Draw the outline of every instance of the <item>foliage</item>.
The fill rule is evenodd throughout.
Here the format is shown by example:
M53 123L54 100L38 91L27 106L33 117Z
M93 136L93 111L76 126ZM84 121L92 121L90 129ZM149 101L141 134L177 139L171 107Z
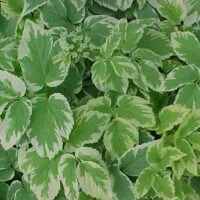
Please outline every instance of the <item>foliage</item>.
M162 200L196 200L200 199L200 77L200 0L39 0L1 0L0 5L1 12L0 17L0 200L122 200Z

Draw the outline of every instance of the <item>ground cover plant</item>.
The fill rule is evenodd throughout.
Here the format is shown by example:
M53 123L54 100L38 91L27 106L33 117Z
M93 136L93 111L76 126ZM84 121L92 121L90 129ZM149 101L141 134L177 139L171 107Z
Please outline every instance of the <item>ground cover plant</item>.
M200 200L200 87L200 0L39 0L1 0L0 5L0 156L0 200L135 200Z

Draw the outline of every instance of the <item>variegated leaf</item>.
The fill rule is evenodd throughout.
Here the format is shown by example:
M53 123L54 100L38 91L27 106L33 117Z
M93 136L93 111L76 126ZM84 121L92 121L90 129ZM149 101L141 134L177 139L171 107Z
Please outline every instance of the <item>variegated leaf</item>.
M74 156L70 154L64 154L61 158L60 160L58 169L60 178L63 185L63 187L65 191L65 196L70 200L78 200L79 198L79 193L78 182L76 176L76 160Z
M186 7L183 0L175 0L177 1L171 0L157 0L158 4L157 8L159 12L162 16L166 18L176 25L181 23L180 22L186 17L187 12Z
M58 165L60 157L61 156L56 156L54 159L50 160L47 158L41 158L36 152L33 148L32 148L27 151L21 150L19 156L18 161L20 170L24 173L26 181L30 182L30 188L35 194L38 200L53 200L57 195L60 189L60 182L58 172Z
M181 123L182 121L186 116L189 112L190 110L180 105L176 104L174 105L172 105L164 107L159 114L158 119L159 117L159 120L157 124L156 129L159 131L157 132L163 133L170 130L175 126Z
M112 158L118 158L126 151L135 145L138 144L139 140L139 135L138 131L135 126L134 126L127 121L123 119L119 118L115 118L110 124L107 129L104 136L104 144L107 151L108 151Z
M18 143L21 138L24 134L30 122L31 112L32 114L32 108L30 103L27 99L23 98L18 101L14 102L9 106L7 111L5 117L1 123L0 137L2 146L6 149L10 149L13 146Z
M155 125L155 120L154 115L152 109L149 105L149 102L139 97L135 96L124 95L119 97L117 102L118 108L116 108L115 112L117 116L125 119L136 126L143 127L151 127Z
M41 89L46 85L50 87L55 87L59 85L63 82L67 75L70 62L70 58L64 59L62 55L62 49L59 41L53 43L53 39L50 34L46 31L42 29L37 25L30 21L26 21L22 39L20 43L18 53L18 57L22 70L24 78L30 90L37 91Z
M188 64L194 65L197 67L199 67L200 59L199 55L200 47L200 43L196 36L192 33L187 31L188 32L182 32L178 31L180 32L175 32L171 34L172 44L173 48L176 54L180 59L184 61Z
M33 110L32 114L31 121L28 131L28 135L30 139L32 144L35 148L38 154L43 157L47 156L50 159L54 157L62 148L62 137L68 139L73 126L73 121L72 112L69 104L67 100L63 95L58 93L51 95L48 99L45 97L35 97L32 102L33 106Z

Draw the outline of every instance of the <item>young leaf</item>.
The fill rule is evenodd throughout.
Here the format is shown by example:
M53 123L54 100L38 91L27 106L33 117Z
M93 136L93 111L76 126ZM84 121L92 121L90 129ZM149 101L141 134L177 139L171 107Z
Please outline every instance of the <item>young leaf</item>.
M181 124L179 128L176 133L176 136L179 138L184 138L188 136L193 132L197 130L200 126L200 115L198 111L194 111L190 112Z
M153 181L152 186L157 196L164 199L172 199L174 196L175 190L173 182L169 175L164 175L166 176L162 177L161 176L156 174Z
M147 168L143 170L140 174L136 181L135 186L134 184L135 190L135 194L138 199L142 197L149 191L151 187L153 182L154 182L155 173L151 168Z
M126 95L124 95L119 97L117 103L118 107L115 111L117 116L125 119L136 126L143 127L151 127L155 125L155 120L153 112L151 108L148 104L149 104L149 102L139 97Z
M32 148L25 152L23 151L20 152L18 160L20 170L25 174L26 182L27 180L30 184L30 188L35 194L38 199L47 200L53 200L57 195L60 189L60 183L58 174L58 170L59 156L56 156L54 159L50 160L47 158L41 158Z
M30 103L27 99L23 98L25 99L21 99L18 101L14 102L9 106L4 119L3 120L1 124L0 136L2 147L3 145L4 149L9 149L13 146L18 143L20 139L24 134L30 122L30 120L32 109Z
M191 173L195 175L197 175L197 160L192 148L187 140L183 139L178 139L176 142L177 149L178 147L185 155L182 159L182 160L184 164L186 169Z
M183 1L181 0L174 1L172 0L157 0L158 4L157 8L159 12L162 16L166 18L176 25L180 24L180 23L185 17L187 13L186 7Z
M200 143L199 145L200 137L200 133L198 132L196 132L194 133L188 137L190 143L192 144L193 148L198 150L199 152L200 150Z
M132 147L139 142L139 135L138 131L135 126L131 125L128 121L125 120L120 118L117 118L113 120L108 127L104 136L104 144L106 149L112 157L113 158L118 158L126 151Z
M160 171L165 169L169 166L171 166L173 162L181 159L184 155L180 150L174 147L163 147L158 143L156 143L154 144L148 148L147 155L147 160L151 167L157 170L161 170Z
M176 105L172 105L164 107L159 114L158 119L159 117L159 121L157 125L157 130L161 133L163 133L170 130L175 126L181 123L182 121L186 116L189 112L190 110L182 106L177 104L178 105L174 104Z
M194 65L197 67L199 67L200 59L199 54L200 48L200 44L198 39L197 38L193 33L189 32L175 32L171 34L172 44L174 50L176 54L180 59L184 61L188 64Z
M60 178L63 185L64 191L65 189L65 194L66 198L67 198L71 200L76 200L79 198L79 194L78 183L76 176L76 160L74 156L70 154L66 154L62 156L60 160L58 169Z
M47 156L47 157L51 159L62 149L62 140L61 136L68 139L73 126L73 121L72 112L69 104L67 100L63 95L57 93L52 95L48 99L45 97L35 97L33 100L33 109L30 126L29 125L28 135L30 139L32 144L35 148L38 154L43 157Z

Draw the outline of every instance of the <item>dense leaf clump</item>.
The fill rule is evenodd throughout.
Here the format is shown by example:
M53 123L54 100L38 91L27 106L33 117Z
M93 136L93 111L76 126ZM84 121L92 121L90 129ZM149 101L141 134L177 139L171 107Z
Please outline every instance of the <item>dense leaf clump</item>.
M200 0L39 0L1 0L0 5L1 12L0 17L0 200L135 200L200 200L200 195L200 40Z

